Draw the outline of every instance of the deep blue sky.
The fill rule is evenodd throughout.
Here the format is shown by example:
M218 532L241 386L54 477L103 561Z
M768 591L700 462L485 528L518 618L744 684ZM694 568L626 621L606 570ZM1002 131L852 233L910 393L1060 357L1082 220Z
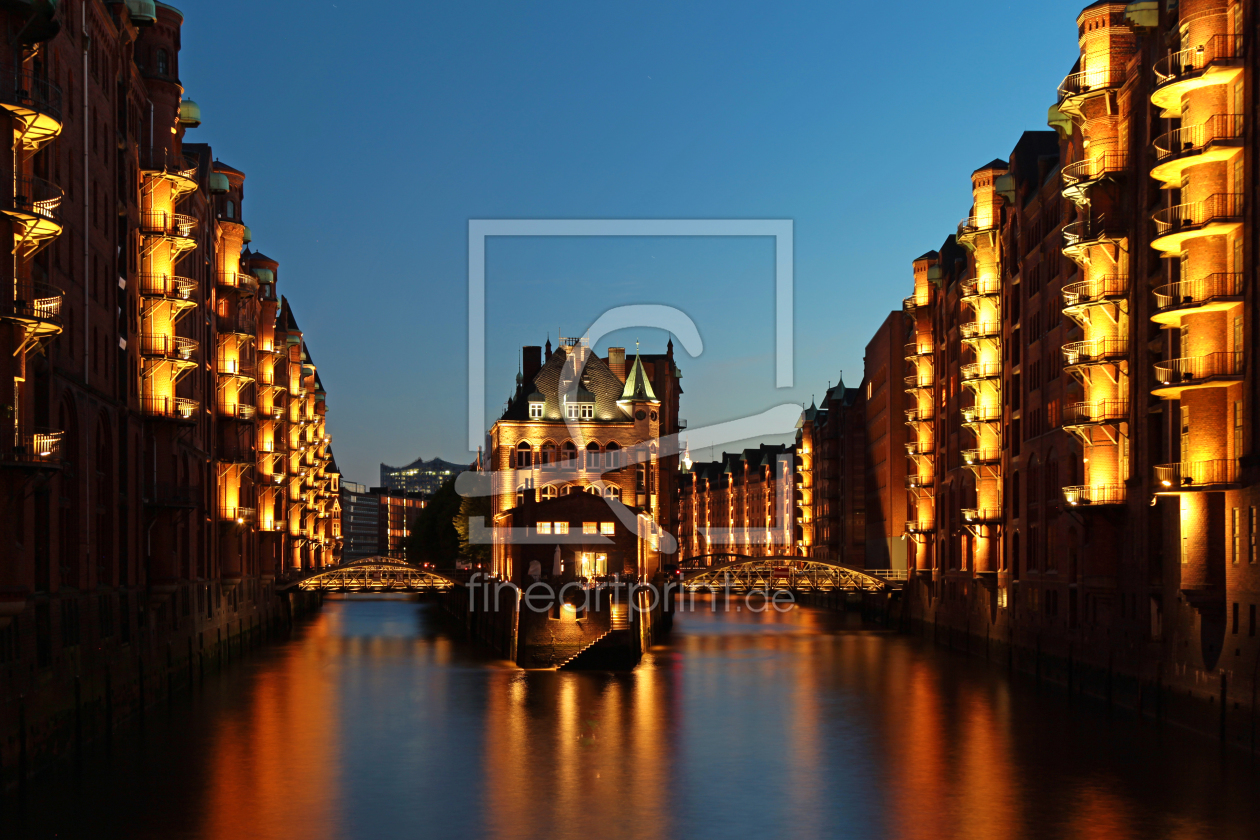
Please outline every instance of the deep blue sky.
M795 389L775 391L773 372L772 239L491 240L487 260L488 321L487 410L495 414L512 389L520 346L580 333L608 306L626 303L669 303L693 317L706 343L699 359L682 358L685 416L694 427L821 394L843 371L850 386L860 381L864 344L910 289L910 260L939 245L969 208L969 172L1009 152L1023 130L1045 128L1046 110L1077 52L1074 19L1085 1L767 4L735 3L470 3L186 0L180 73L188 97L200 103L205 124L187 135L247 174L245 214L258 249L281 261L280 290L290 298L329 394L329 427L345 478L375 484L379 461L402 464L418 456L466 459L467 223L470 218L791 218L795 224ZM614 342L658 352L665 334L643 330L616 336Z

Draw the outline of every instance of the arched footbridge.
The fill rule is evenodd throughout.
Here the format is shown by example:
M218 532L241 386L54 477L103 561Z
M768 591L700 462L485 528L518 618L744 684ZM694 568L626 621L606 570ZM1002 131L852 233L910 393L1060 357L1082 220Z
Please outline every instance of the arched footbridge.
M689 558L679 567L683 575L683 588L690 591L708 590L742 592L757 590L785 590L797 592L888 592L902 589L907 579L906 570L859 570L831 562L806 557L776 556L756 557L732 554L721 554Z
M381 557L372 557L313 572L307 576L287 580L277 585L278 590L295 589L335 593L386 593L390 592L409 593L443 592L451 588L455 581L442 575L396 559Z

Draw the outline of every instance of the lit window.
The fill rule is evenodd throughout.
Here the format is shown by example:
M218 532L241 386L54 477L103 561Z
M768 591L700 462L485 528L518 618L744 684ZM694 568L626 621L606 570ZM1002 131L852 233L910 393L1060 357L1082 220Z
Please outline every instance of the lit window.
M579 419L579 406L575 404L566 404L566 419Z
M529 417L532 419L541 419L543 415L543 403L529 403Z
M610 536L615 533L615 523L611 522L602 522L600 525L600 531L601 535Z
M537 533L541 535L546 534L552 534L552 522L539 522L536 527L537 529Z
M581 414L581 419L593 419L594 411L594 406L591 404L584 404L580 406Z
M582 527L583 529L582 534L598 534L598 523L592 522L584 522Z
M569 532L569 523L565 522L556 522L553 526L553 533L559 535L567 535Z

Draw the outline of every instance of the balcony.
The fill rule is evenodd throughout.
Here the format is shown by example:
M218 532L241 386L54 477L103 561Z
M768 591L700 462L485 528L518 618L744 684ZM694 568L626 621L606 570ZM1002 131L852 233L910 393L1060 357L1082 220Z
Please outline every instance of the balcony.
M29 258L62 232L64 225L60 213L64 195L60 187L42 179L30 177L18 177L13 179L13 193L0 199L0 211L12 219L14 226L14 253Z
M1218 351L1200 356L1173 359L1154 364L1155 379L1161 384L1151 393L1164 398L1177 399L1184 391L1193 389L1227 387L1242 380L1244 371L1244 357L1241 351Z
M935 532L935 524L933 520L921 520L907 521L905 527L905 533L914 535L923 534L930 534Z
M1127 360L1128 352L1128 339L1124 337L1108 337L1067 343L1061 347L1064 356L1064 365L1069 368L1096 365L1112 365Z
M970 250L974 249L977 240L983 236L996 237L996 232L999 225L999 209L995 206L987 213L972 214L958 223L956 241L962 246Z
M1238 468L1236 459L1215 459L1213 460L1197 461L1158 465L1154 469L1158 492L1174 492L1221 488L1236 483L1238 479Z
M219 506L218 511L220 521L231 524L243 524L254 521L256 513L255 509L251 507L245 507Z
M924 373L920 372L909 375L904 378L905 389L910 390L931 389L934 384L934 377L932 373Z
M984 423L992 423L1000 421L1002 416L1002 409L1000 405L973 405L960 409L964 425L974 425Z
M1127 171L1129 164L1129 154L1124 152L1107 152L1071 163L1061 169L1061 175L1063 183L1062 195L1078 204L1084 204L1088 199L1089 189L1103 179L1116 177Z
M1129 401L1125 399L1104 399L1091 402L1081 402L1067 405L1063 411L1063 425L1068 428L1093 426L1123 422L1129 420Z
M59 430L29 428L18 424L16 428L10 425L0 433L0 467L38 468L59 468L61 463L60 448L64 433Z
M1197 125L1182 127L1159 136L1154 142L1156 164L1151 173L1152 177L1174 188L1180 186L1184 170L1200 164L1230 160L1241 151L1244 133L1244 116L1240 114L1218 114Z
M918 423L927 422L933 420L935 415L934 407L930 406L925 408L907 409L905 412L907 419L906 423Z
M1001 521L1002 517L1002 513L1000 509L979 509L981 508L970 509L964 508L960 510L965 524L977 524L996 523Z
M1160 286L1154 290L1156 311L1151 317L1154 322L1169 326L1179 326L1182 314L1230 310L1242 305L1244 275L1240 273L1215 273L1196 280L1191 280Z
M252 444L252 440L241 440L234 437L226 437L215 451L215 458L222 463L240 465L252 465L257 462L258 454Z
M197 220L190 216L162 211L150 211L141 213L140 230L143 235L150 237L161 237L170 242L176 251L188 250L197 247L194 238L197 227Z
M972 278L962 281L959 285L960 299L966 303L983 297L995 296L999 294L1001 289L1000 279L995 276L986 276L981 278Z
M999 362L977 362L960 366L960 376L964 383L980 382L998 379L1001 375L1003 365Z
M1101 217L1095 221L1079 220L1063 225L1062 232L1064 243L1062 250L1064 254L1079 263L1087 255L1089 248L1105 244L1116 243L1125 238L1126 234L1123 230L1113 229L1105 217Z
M930 356L933 352L933 347L931 343L908 342L904 347L904 357L907 359L912 359L924 356Z
M218 271L216 275L216 285L220 290L234 291L247 295L254 295L258 289L258 280L253 275L241 272L227 271Z
M182 422L194 422L200 404L195 400L179 397L160 397L146 396L141 398L141 409L147 416Z
M194 365L196 361L198 342L194 339L158 333L143 333L140 337L140 353L145 357L168 360L183 364Z
M1182 245L1186 240L1208 236L1216 236L1228 234L1241 226L1244 207L1244 196L1240 193L1219 193L1200 201L1181 204L1160 210L1153 215L1157 235L1150 245L1157 250L1175 254L1182 252Z
M973 321L965 323L960 326L960 334L963 341L974 341L999 337L1001 330L1001 322L997 320L989 320L987 321Z
M1202 44L1171 53L1154 64L1156 84L1151 94L1151 103L1163 110L1162 118L1180 118L1182 113L1182 99L1186 93L1203 87L1230 83L1242 72L1243 40L1242 35L1218 35L1209 38Z
M1123 504L1127 499L1127 487L1122 484L1098 484L1094 485L1086 485L1066 486L1061 489L1065 503L1069 506L1110 505Z
M0 71L0 105L12 115L14 122L14 133L17 143L27 152L34 152L59 135L63 129L62 114L62 91L58 86L25 71L16 71L11 67L2 67Z
M24 281L19 281L12 286L14 298L0 302L0 321L19 324L25 331L27 338L52 336L62 332L61 311L63 300L63 291L49 285Z
M176 508L193 508L197 506L200 495L200 488L195 486L181 485L166 483L159 483L147 487L144 492L144 501L147 506L153 507Z
M931 474L912 474L905 476L905 488L909 490L918 489L925 489L933 487L935 480L935 475Z
M138 277L140 295L144 297L165 299L180 302L187 302L196 303L193 299L197 285L196 281L190 278L174 276L167 274L141 273Z
M964 450L960 453L964 463L967 467L986 466L995 466L999 464L1001 459L1001 450L994 448L986 448L982 449L974 449Z
M1061 112L1071 115L1080 116L1082 106L1087 100L1121 87L1124 81L1124 73L1120 70L1106 67L1085 70L1065 76L1058 89L1058 107Z
M217 315L217 329L222 334L236 334L254 338L257 332L257 323L256 318L242 312L231 315Z
M934 441L929 440L925 441L908 441L905 443L907 454L911 456L924 456L933 454L935 450L935 445Z
M231 419L247 421L251 420L255 417L256 411L255 406L243 403L238 403L234 404L223 404L219 406L219 416L226 419Z
M227 357L221 355L216 358L215 370L218 374L252 381L254 377L254 366L251 360Z
M1062 288L1062 295L1064 303L1064 312L1070 315L1077 314L1088 307L1114 303L1125 299L1129 291L1129 278L1127 274L1111 274L1069 284Z

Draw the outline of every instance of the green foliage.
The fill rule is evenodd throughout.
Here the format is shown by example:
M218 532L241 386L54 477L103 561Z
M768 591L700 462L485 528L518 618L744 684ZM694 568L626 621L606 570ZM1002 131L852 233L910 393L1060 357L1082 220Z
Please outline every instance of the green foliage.
M412 563L430 563L439 569L453 569L460 549L460 544L454 521L460 510L461 498L455 490L454 478L447 480L429 500L427 505L416 518L405 546L407 560Z
M461 496L461 506L455 520L455 526L459 539L461 558L477 563L488 564L491 559L491 545L482 543L478 544L469 543L469 517L483 517L483 527L490 528L491 501L489 496Z

